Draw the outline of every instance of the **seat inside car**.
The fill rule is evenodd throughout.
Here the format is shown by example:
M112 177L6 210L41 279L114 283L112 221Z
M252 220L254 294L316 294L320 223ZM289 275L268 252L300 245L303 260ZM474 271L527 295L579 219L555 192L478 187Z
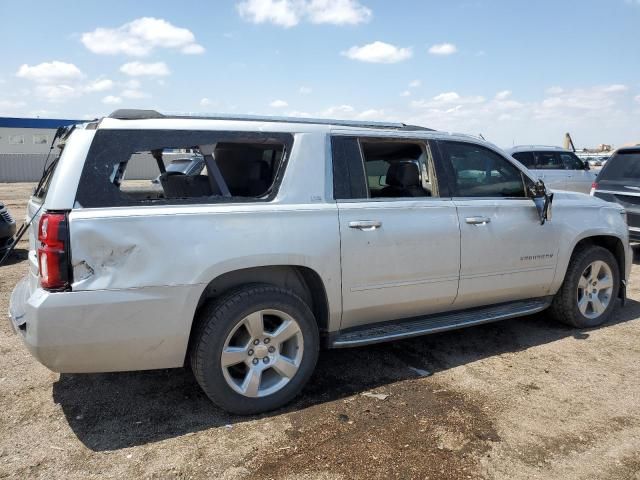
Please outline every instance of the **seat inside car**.
M413 161L398 161L390 164L387 172L386 179L387 186L380 191L380 197L422 197L428 195L421 186L418 166Z

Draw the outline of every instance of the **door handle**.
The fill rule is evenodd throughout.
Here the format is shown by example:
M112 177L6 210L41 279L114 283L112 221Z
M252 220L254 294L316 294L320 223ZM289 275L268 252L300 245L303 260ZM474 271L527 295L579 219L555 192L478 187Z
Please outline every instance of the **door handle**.
M491 219L489 217L479 216L476 216L472 217L466 217L465 220L467 224L478 225L484 225L490 223Z
M349 222L349 227L357 229L364 231L372 231L381 227L383 222L377 221L363 220L361 221L353 221Z

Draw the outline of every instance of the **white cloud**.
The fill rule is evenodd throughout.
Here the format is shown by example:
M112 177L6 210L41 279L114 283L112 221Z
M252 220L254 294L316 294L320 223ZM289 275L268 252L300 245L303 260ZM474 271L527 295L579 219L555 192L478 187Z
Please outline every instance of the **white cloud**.
M409 90L403 90L405 91L401 92L400 96L405 97L411 96L411 91Z
M122 103L122 99L119 97L111 95L108 95L102 99L102 103L109 105L116 105Z
M374 120L381 121L385 120L385 111L381 109L367 109L357 114L355 118L362 120Z
M149 98L151 95L148 93L144 92L140 90L132 89L126 89L121 92L120 96L124 98L135 99Z
M436 55L445 56L453 54L457 52L457 48L454 44L448 43L444 43L440 44L436 44L431 46L428 50L429 54Z
M141 83L139 80L135 79L130 79L121 84L126 88L131 89L138 89L141 87Z
M372 16L371 10L363 5L357 0L244 0L237 4L238 13L244 20L257 24L268 23L287 28L297 26L303 19L315 24L352 25L368 22Z
M603 92L607 93L611 93L624 92L628 90L628 87L624 85L620 84L614 84L603 87Z
M258 24L265 23L270 23L287 28L297 25L300 20L300 9L296 2L292 0L245 0L236 5L238 12L242 18L250 22Z
M561 144L564 133L570 131L574 139L582 146L591 146L600 143L622 144L638 140L635 127L640 119L640 113L626 85L613 84L576 88L565 87L548 89L543 96L535 100L524 101L514 98L514 94L505 89L488 98L467 92L445 92L426 100L408 102L410 109L399 115L402 121L426 126L442 130L468 132L474 134L483 133L490 141L505 146L521 143Z
M544 118L549 116L556 117L559 115L566 115L572 110L574 115L579 115L579 111L589 111L593 113L599 110L603 111L613 107L617 102L617 98L628 90L628 86L617 84L612 84L587 88L578 88L567 90L559 88L552 88L547 90L548 97L541 102L537 110L537 115Z
M635 102L640 104L640 95L638 95L634 97L634 100Z
M350 24L353 25L368 22L372 16L372 11L368 8L362 5L356 0L311 0L307 5L307 14L311 23L321 24L325 23L329 24L340 25Z
M346 104L341 105L332 106L323 111L318 114L322 117L337 118L353 118L355 110L353 106Z
M106 91L112 89L114 86L114 82L109 79L104 78L102 79L98 79L91 82L84 87L84 91L89 93Z
M305 111L298 111L294 110L292 111L288 111L286 112L286 116L293 117L312 117L313 115Z
M341 54L353 60L372 63L384 63L389 64L404 61L412 56L411 48L403 48L379 41L374 42L363 46L354 46Z
M170 74L170 70L164 62L148 63L135 62L124 63L120 68L120 71L130 76L165 76Z
M27 106L25 101L4 100L0 99L0 115L4 115L9 116L14 115L22 111L23 107Z
M304 86L301 86L298 91L299 91L300 94L304 95L308 95L312 93L312 88Z
M83 78L83 75L79 68L73 64L59 61L41 63L33 66L25 64L21 65L16 74L17 77L22 78L40 83L50 83L74 81Z
M416 88L421 86L421 81L416 79L416 80L411 81L408 85L409 88Z
M205 97L200 100L200 106L207 107L214 106L218 106L219 102L215 101Z
M91 32L82 33L81 40L85 47L94 53L111 55L122 54L133 56L144 56L148 55L157 48L174 49L186 54L199 54L204 52L204 47L196 43L194 34L189 29L177 27L163 19L151 17L142 17L116 28L98 28Z
M80 95L81 93L78 89L72 86L64 84L52 85L47 84L45 85L40 85L36 86L35 91L36 96L47 101L54 103L59 103Z
M288 104L286 101L279 99L278 99L271 102L270 102L269 106L273 108L284 108L288 106Z
M201 54L205 52L205 48L202 45L194 43L184 46L181 50L182 54L195 55Z

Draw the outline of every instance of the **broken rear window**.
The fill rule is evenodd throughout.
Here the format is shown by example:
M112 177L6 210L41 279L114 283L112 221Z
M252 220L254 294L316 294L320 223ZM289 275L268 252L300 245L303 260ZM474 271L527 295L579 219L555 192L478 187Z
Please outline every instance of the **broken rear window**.
M82 174L76 200L77 207L97 207L162 204L270 201L275 195L292 142L291 134L247 132L99 130L88 154Z

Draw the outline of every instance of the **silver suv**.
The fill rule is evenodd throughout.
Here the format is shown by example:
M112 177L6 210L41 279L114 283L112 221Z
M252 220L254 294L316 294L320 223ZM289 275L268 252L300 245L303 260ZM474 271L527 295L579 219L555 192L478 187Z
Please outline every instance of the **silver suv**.
M559 147L527 145L512 147L505 151L530 170L533 175L543 180L548 188L555 190L566 190L589 194L592 184L595 180L597 174L590 170L589 163L582 160L573 152Z
M124 110L96 122L80 125L64 142L64 150L28 203L28 216L32 220L28 273L11 294L10 322L37 360L56 372L99 372L181 367L189 362L201 387L214 402L228 411L245 414L275 409L292 399L312 376L320 348L351 347L459 328L550 310L555 319L576 327L595 327L610 318L619 297L623 298L631 260L624 211L619 205L568 192L549 193L525 168L493 145L474 138L405 125L316 120L231 117L197 118ZM167 174L163 154L183 150L201 154L207 167L198 175ZM147 173L149 179L127 179L129 170ZM161 188L148 182L159 174Z

